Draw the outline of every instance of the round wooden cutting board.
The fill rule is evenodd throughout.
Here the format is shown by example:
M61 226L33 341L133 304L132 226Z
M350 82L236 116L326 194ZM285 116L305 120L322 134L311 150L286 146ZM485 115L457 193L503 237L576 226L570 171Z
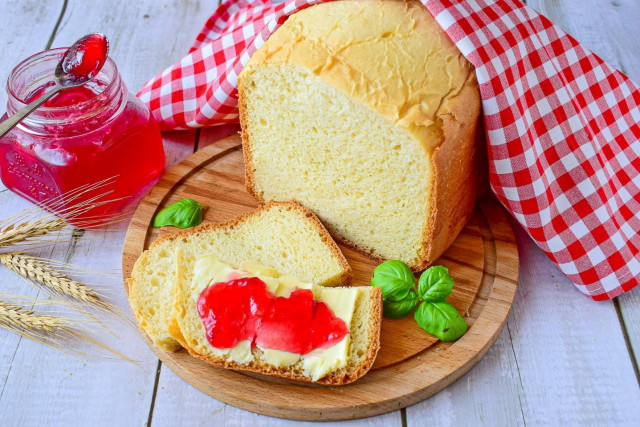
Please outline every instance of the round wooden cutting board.
M381 347L372 370L358 381L342 387L328 387L290 382L269 377L227 370L191 357L185 350L171 353L160 350L147 341L160 360L186 381L205 393L228 404L266 415L301 420L340 420L367 417L392 411L418 402L436 393L460 377L481 359L495 341L505 323L515 295L518 275L518 253L513 233L503 210L495 200L480 201L471 220L454 243L436 263L447 267L456 284L448 300L466 319L470 330L455 343L442 343L419 328L411 315L401 320L383 319L381 334ZM257 203L245 190L242 148L239 136L235 135L219 141L194 154L166 174L142 201L135 213L126 236L123 253L123 276L128 278L136 258L161 234L178 231L171 227L160 229L151 227L152 218L160 209L184 197L192 198L209 207L205 213L205 222L223 222L257 207ZM376 262L347 248L341 247L354 272L353 285L368 285Z

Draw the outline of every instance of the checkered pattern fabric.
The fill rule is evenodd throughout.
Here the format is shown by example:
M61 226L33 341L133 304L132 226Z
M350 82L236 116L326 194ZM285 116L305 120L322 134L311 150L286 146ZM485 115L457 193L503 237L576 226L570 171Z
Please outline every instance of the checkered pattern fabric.
M548 256L583 293L596 300L612 298L634 287L640 279L640 89L623 74L611 67L537 12L516 0L422 0L425 6L460 50L476 68L482 99L489 157L490 180L494 193ZM321 1L293 0L278 4L265 0L224 1L206 24L188 55L147 83L138 94L166 130L238 122L236 78L251 56L291 13Z

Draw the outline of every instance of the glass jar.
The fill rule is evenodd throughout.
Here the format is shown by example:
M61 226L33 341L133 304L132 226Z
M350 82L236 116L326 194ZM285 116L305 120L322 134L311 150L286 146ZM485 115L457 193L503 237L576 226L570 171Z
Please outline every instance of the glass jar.
M114 62L109 58L100 72L92 81L81 87L60 92L36 110L0 140L0 176L6 187L31 201L43 204L60 213L68 213L71 208L102 193L109 192L108 199L117 201L100 204L104 197L89 211L83 212L82 217L108 218L122 211L128 199L135 198L164 168L165 158L160 131L148 108L127 90ZM8 78L7 87L8 96L6 117L43 94L55 84L53 80L54 70L65 48L46 50L29 57L14 68ZM88 186L110 178L110 182L101 188L87 191Z

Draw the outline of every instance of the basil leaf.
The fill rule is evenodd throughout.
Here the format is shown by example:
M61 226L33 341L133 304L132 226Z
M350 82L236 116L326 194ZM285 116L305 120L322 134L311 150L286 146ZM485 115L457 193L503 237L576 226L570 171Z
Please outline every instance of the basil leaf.
M158 227L170 225L182 228L187 228L199 225L202 221L202 213L204 206L200 204L196 201L188 198L184 198L166 207L159 212L154 219L153 224L154 227Z
M383 301L383 312L384 316L391 318L402 318L409 314L416 306L418 303L418 299L417 295L413 292L409 292L404 300L395 302L396 301Z
M420 327L430 334L434 335L443 341L452 341L457 339L463 335L467 330L467 326L464 319L452 305L446 302L423 302L414 313L414 317Z
M371 285L382 288L383 300L386 301L398 302L405 299L409 293L414 292L415 277L407 265L401 261L393 260L389 260L382 263L375 268L371 281Z
M423 272L419 280L418 289L419 296L426 302L435 302L444 301L447 296L451 293L454 283L453 278L448 273L448 268L441 266L432 266Z

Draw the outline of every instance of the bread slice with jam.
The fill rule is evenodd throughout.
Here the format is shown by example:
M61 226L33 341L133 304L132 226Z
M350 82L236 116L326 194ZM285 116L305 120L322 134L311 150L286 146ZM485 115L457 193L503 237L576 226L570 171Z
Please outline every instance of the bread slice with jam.
M175 253L179 248L183 255L183 269L189 269L199 255L214 253L219 254L224 260L237 265L248 262L274 267L280 272L294 276L306 281L326 286L336 286L347 285L351 278L351 269L339 248L313 213L296 202L289 201L270 203L225 223L204 225L159 238L138 258L128 281L130 307L140 326L160 349L174 352L180 348L180 343L169 332L169 322L173 305L172 292L176 271Z
M372 366L379 348L382 302L381 289L374 287L337 287L329 288L302 282L290 276L283 276L274 269L248 263L237 269L217 258L225 254L212 254L198 257L193 264L186 261L184 253L178 248L176 255L177 274L173 294L173 310L169 328L171 335L185 347L192 356L226 368L253 372L286 379L328 385L343 385L354 381L363 376ZM206 288L228 286L233 283L246 289L247 283L239 278L258 278L272 295L282 303L301 289L313 295L314 304L313 315L331 310L330 318L342 320L348 331L347 335L340 336L338 341L302 354L262 347L259 338L245 339L228 348L216 348L211 343L207 323L219 328L219 323L227 321L232 314L223 307L216 320L208 323L202 316L210 312L200 306ZM296 321L300 322L297 312L289 316L284 324L277 326L274 330L284 335L283 340L301 337L300 330L309 330L308 335L318 332L307 323L295 325ZM241 323L255 311L259 300L257 295L238 317ZM244 330L244 326L233 325L234 332ZM316 304L325 304L322 311ZM281 345L293 344L280 340ZM334 332L328 330L328 337ZM297 328L296 333L289 332Z

